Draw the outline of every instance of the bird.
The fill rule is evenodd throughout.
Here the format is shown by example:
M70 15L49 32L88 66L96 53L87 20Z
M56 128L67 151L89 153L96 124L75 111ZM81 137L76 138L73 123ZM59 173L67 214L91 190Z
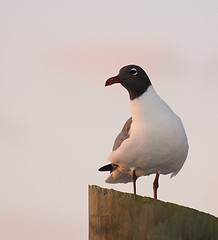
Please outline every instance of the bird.
M131 116L125 123L121 131L116 138L113 147L112 151L108 159L111 163L99 168L99 171L111 171L105 183L124 183L133 182L133 191L136 196L136 180L140 177L155 174L155 178L153 184L153 193L154 199L157 199L157 190L159 186L159 176L171 174L171 177L175 176L182 168L187 158L189 146L187 136L181 120L173 111L168 104L163 101L156 92L147 74L140 66L134 65L128 65L121 68L118 75L110 78L105 82L105 86L109 86L120 83L129 93Z

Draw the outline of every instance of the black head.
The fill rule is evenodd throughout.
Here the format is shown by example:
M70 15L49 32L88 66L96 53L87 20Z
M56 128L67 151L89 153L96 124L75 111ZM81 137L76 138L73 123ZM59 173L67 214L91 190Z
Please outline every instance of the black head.
M142 95L148 88L151 84L151 83L147 75L144 70L140 67L135 65L129 65L120 69L119 73L117 76L110 78L106 81L105 86L108 86L117 83L119 83L128 90L131 101L138 97Z

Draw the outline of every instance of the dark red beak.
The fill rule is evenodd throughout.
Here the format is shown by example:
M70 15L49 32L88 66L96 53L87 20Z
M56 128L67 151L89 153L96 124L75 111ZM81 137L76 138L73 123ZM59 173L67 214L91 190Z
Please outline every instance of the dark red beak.
M124 79L125 81L125 78L121 78L118 76L114 76L116 77L112 77L108 79L105 83L105 87L108 86L109 86L116 83L121 83Z

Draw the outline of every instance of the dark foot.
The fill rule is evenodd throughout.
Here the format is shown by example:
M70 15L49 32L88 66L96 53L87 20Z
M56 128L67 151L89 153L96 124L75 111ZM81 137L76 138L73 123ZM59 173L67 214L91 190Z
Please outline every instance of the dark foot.
M133 175L132 177L133 181L133 185L134 193L136 196L136 183L137 177L135 173L135 170L133 170Z
M158 179L159 181L159 175L157 172L155 179L153 183L154 199L157 199L157 190L159 186Z

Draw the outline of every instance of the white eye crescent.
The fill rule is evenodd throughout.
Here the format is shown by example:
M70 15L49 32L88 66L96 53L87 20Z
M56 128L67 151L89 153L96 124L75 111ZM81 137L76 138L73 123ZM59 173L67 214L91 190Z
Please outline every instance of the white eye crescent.
M132 68L130 71L131 74L133 75L137 75L138 72L137 71L135 68Z

